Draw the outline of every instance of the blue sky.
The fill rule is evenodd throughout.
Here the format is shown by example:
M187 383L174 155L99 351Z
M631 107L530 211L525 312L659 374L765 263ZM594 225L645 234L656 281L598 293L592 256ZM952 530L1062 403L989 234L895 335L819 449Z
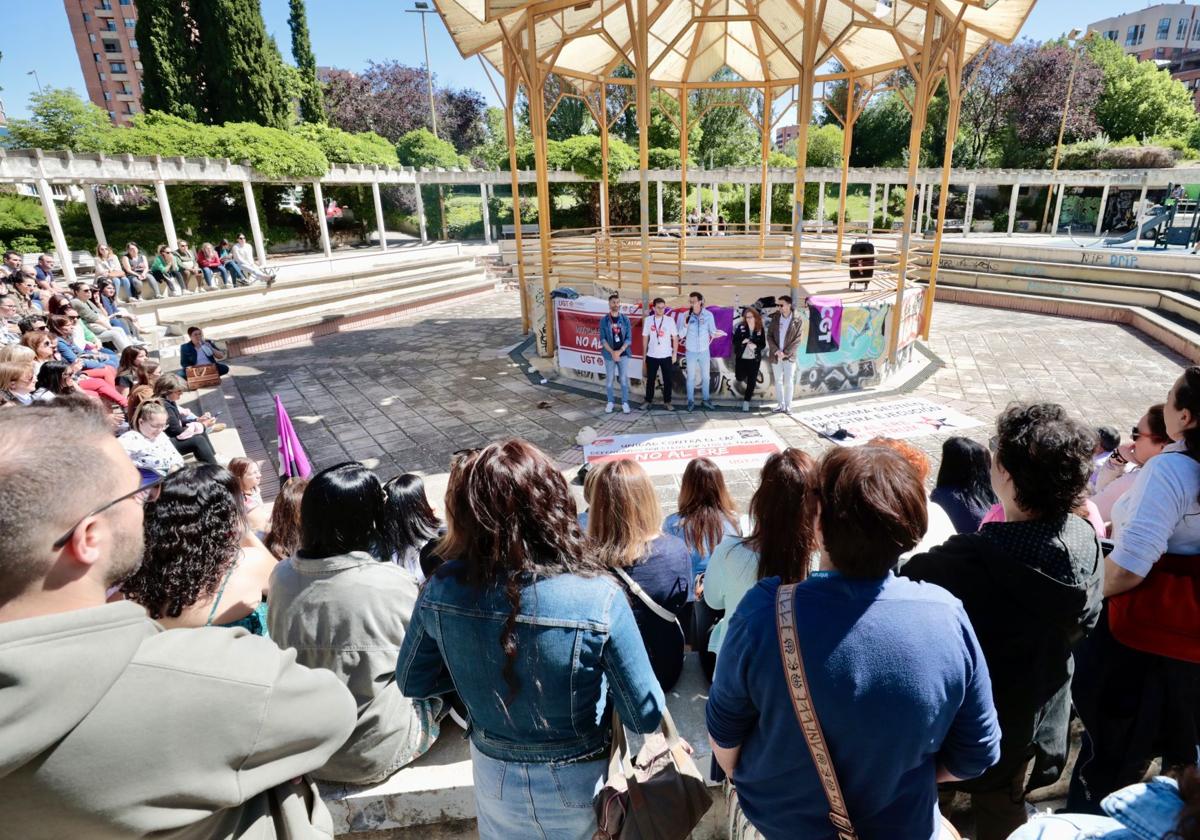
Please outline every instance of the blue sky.
M307 5L313 47L319 64L358 70L371 61L394 59L414 66L424 63L419 16L403 12L413 4L408 0L308 0ZM85 94L83 82L61 0L3 0L5 29L11 35L2 46L3 58L0 62L0 96L10 117L26 116L28 95L37 88L29 70L35 70L42 86L69 87ZM1043 40L1103 18L1140 7L1136 0L1092 0L1088 4L1069 0L1039 0L1022 34ZM428 17L431 63L440 84L474 87L492 104L500 105L476 58L463 60L438 17ZM288 0L262 0L265 22L290 61L290 36L287 25Z

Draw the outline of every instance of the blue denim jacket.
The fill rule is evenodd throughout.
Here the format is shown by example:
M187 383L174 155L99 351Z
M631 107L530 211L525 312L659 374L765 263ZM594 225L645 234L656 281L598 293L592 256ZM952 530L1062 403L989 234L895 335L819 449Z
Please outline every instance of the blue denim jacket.
M621 313L618 317L618 324L622 332L623 339L620 343L614 340L610 313L605 313L601 318L600 334L602 342L617 349L629 346L632 338L632 331L631 322L625 314ZM601 352L603 357L606 361L611 360L611 354L602 343ZM628 357L630 353L626 352L623 357Z
M498 760L528 763L554 762L595 756L608 748L611 722L604 713L609 692L625 725L638 732L651 732L659 725L666 700L651 668L636 622L624 594L607 576L588 578L567 574L524 582L515 633L517 692L513 696L502 674L506 659L499 640L511 610L503 585L480 591L457 580L463 566L457 561L443 565L423 588L397 662L397 684L407 697L424 699L456 690L470 712L472 742L482 753Z

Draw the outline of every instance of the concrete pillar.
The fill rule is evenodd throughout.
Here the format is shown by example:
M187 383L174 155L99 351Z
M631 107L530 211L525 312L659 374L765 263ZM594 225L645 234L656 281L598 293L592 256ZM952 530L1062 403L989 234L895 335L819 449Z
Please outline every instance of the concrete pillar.
M702 189L702 185L697 182L696 189L696 210L698 217L703 217Z
M773 182L768 180L765 186L766 190L766 197L767 217L765 221L768 231L771 222L772 214L772 204Z
M95 192L95 186L90 184L84 184L83 188L85 200L94 234L99 245L108 245L99 212Z
M1144 210L1148 186L1144 183L1141 189L1138 200L1135 213L1135 231L1139 231L1144 220ZM1140 244L1140 234L1135 233L1134 244L1135 251Z
M427 234L426 217L424 209L422 192L420 183L414 184L416 206L419 225L420 239L422 245L428 242ZM514 196L514 216L515 224L519 225L521 222L518 199Z
M316 206L316 212L319 224L322 248L326 258L331 258L331 247L322 188L319 181L314 180L312 184L314 192L314 199Z
M265 264L267 259L260 221L257 211L255 198L251 182L247 180L243 182L244 194L255 252L260 264Z
M868 215L866 229L868 236L873 232L875 209L875 192L876 184L872 181L869 185Z
M744 227L743 232L748 234L750 223L750 210L751 186L748 181L744 186Z
M1052 235L1057 234L1059 227L1059 223L1065 189L1064 185L1058 185L1056 193L1057 195L1056 199L1052 225L1050 231Z
M1019 183L1014 183L1012 188L1008 214L1008 227L1007 232L1008 236L1012 236L1014 231L1016 219L1017 206L1020 189Z
M917 201L917 209L915 233L920 236L925 228L927 220L926 217L927 199L929 190L929 185L925 183L920 183Z
M170 209L165 182L158 179L155 183L156 196L162 219L168 247L173 251L178 248L177 236Z
M49 227L56 251L56 258L63 271L65 281L69 284L77 281L71 256L60 221L57 209L49 183L45 178L39 178L36 184L43 209Z
M1110 186L1106 183L1103 187L1100 201L1095 229L1095 235L1099 236L1102 232L1106 205L1109 193Z
M485 183L480 185L484 239L485 245L491 245L490 211L488 203L487 187Z
M971 183L968 188L964 218L964 226L963 237L967 236L973 222L973 217L976 189L976 183Z
M818 233L823 233L825 220L825 204L826 182L822 180L818 182L817 213L816 227ZM803 200L801 196L799 200Z
M889 217L889 198L890 184L885 182L883 189L882 201L883 205L881 221L885 231L888 227Z
M383 210L379 182L372 182L372 194L377 223L377 228L381 249L386 251L388 247L386 235L386 225ZM487 229L487 212L486 195L484 205L485 233Z
M663 186L663 182L660 180L656 182L656 198L657 220L657 226L660 233L663 226L663 209L664 205Z

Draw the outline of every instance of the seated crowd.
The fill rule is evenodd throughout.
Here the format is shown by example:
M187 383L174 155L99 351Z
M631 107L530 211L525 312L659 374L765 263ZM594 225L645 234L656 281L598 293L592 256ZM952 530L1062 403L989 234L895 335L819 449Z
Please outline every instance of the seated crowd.
M706 712L714 781L726 781L733 837L928 839L957 836L942 814L955 792L969 795L976 839L1199 836L1200 611L1193 590L1200 532L1200 367L1191 367L1140 420L1129 444L1106 443L1055 403L1014 404L999 414L989 445L949 438L929 493L930 459L905 441L878 439L814 456L794 448L770 456L743 517L714 462L699 457L686 467L676 512L664 518L652 480L634 460L607 461L586 475L582 516L559 468L537 447L516 438L455 454L440 519L415 474L385 482L362 464L348 461L286 484L267 513L257 465L240 458L222 468L203 447L205 421L178 407L179 377L165 373L130 390L131 427L120 436L46 335L22 344L41 364L31 380L28 362L0 362L0 385L36 404L0 414L0 740L6 827L20 838L111 836L282 837L333 831L314 782L377 784L426 753L451 721L467 729L480 837L591 838L598 828L593 799L608 773L613 714L636 733L657 732L690 647L710 684ZM1059 779L1067 760L1072 709L1086 730L1066 813L1027 821L1026 793ZM70 440L73 470L46 470ZM1162 777L1139 786L1153 758L1161 758ZM139 366L135 354L120 356L122 377ZM1160 833L1119 834L1131 821ZM821 732L820 773L811 731ZM181 444L201 462L183 465Z

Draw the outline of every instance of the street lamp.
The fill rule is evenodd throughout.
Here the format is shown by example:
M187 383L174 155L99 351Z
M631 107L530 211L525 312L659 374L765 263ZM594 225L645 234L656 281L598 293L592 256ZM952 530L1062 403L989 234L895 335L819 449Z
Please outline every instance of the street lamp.
M42 87L36 70L27 71L26 75L31 75L34 77L39 93L42 92Z
M437 14L425 0L415 0L413 9L407 9L405 13L415 13L420 15L424 47L429 101L432 129L433 134L437 139L438 131L432 75L429 56L427 32L425 19L428 14ZM443 189L441 184L438 184L438 199L439 213L441 220L441 236L444 241L448 239Z
M1058 168L1065 130L1065 126L1069 111L1075 77L1082 52L1082 48L1092 36L1094 32L1090 32L1081 40L1079 39L1080 31L1074 28L1067 36L1067 41L1073 44L1074 54L1068 80L1066 95L1056 144L1051 173L1051 180L1044 209L1041 229L1045 231L1049 214L1050 206L1053 200L1056 186L1053 180ZM1058 231L1051 231L1052 235Z

